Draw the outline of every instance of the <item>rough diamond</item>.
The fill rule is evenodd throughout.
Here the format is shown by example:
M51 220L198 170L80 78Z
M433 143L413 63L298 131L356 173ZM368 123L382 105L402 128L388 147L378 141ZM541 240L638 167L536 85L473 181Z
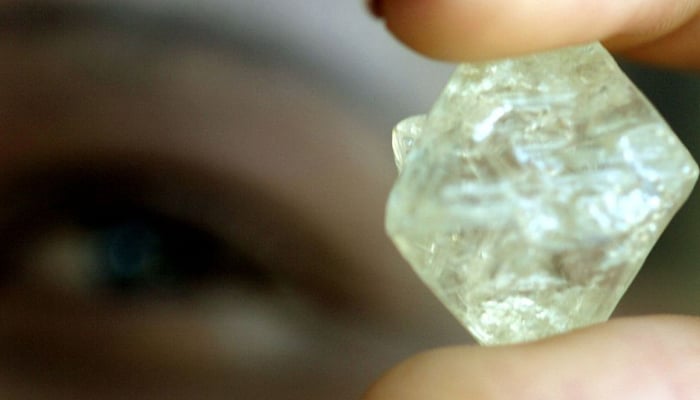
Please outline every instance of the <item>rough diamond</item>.
M394 150L400 173L387 205L387 230L406 259L437 296L482 344L500 344L529 341L608 319L664 228L691 192L699 170L689 153L647 100L624 75L602 45L592 44L523 58L460 66L430 113L401 122L394 131Z

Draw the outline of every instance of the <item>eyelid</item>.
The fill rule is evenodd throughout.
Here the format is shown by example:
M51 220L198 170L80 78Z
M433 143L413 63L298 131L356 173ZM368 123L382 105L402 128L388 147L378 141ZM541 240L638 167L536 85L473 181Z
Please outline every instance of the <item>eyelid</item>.
M6 220L6 227L13 226L17 232L31 232L33 224L40 224L60 213L80 213L68 209L77 205L69 203L83 196L86 205L93 201L106 206L133 203L208 231L254 261L265 274L307 289L326 299L334 296L327 287L322 281L329 277L315 266L334 264L335 255L329 245L313 233L305 222L273 198L251 185L241 182L222 181L191 166L178 165L170 160L136 162L134 157L129 157L131 166L115 165L105 160L81 163L74 165L60 163L18 175L0 187L0 194L5 204L21 204L22 208L13 211L21 220ZM11 243L13 234L5 230L5 236ZM34 215L33 221L25 219L27 215Z
M121 42L119 35L80 36L80 32L67 30L59 37L26 50L22 42L8 58L19 65L0 63L0 72L18 85L0 91L0 104L19 108L19 113L8 115L9 135L0 135L0 174L10 176L13 169L50 168L72 162L105 162L155 170L180 166L181 177L165 182L154 172L150 178L161 186L150 201L175 213L202 222L228 239L239 240L268 264L282 264L283 272L326 303L349 306L356 314L414 315L417 309L424 309L421 298L412 293L422 287L406 269L383 232L383 202L394 174L388 141L371 134L376 131L329 93L282 67L265 64L263 68L244 57L238 58L231 49L159 45L156 50L168 49L145 59L139 57L153 42L122 53L113 51ZM197 195L212 200L208 209L192 209L182 197L179 179L196 188ZM144 68L158 79L141 82L114 80L126 68L140 78ZM13 96L41 102L25 109ZM232 217L227 222L212 214L225 210ZM241 230L234 217L244 220ZM104 74L85 74L86 69ZM25 82L41 82L28 87ZM388 287L395 295L385 295Z

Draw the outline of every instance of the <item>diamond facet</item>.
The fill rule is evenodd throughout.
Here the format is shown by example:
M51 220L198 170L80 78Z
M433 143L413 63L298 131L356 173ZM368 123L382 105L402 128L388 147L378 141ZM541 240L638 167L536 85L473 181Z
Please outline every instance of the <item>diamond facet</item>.
M677 137L599 43L514 59L460 66L429 114L402 122L394 131L394 152L400 173L387 204L387 230L402 254L437 296L482 344L502 344L533 340L608 319L666 225L691 192L698 175L698 167Z

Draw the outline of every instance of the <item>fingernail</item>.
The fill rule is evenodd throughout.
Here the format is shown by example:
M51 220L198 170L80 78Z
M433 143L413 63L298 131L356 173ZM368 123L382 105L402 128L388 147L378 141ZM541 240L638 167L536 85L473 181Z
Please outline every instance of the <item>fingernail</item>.
M381 18L384 16L383 9L383 1L381 0L365 0L366 4L367 7L371 14L377 18Z

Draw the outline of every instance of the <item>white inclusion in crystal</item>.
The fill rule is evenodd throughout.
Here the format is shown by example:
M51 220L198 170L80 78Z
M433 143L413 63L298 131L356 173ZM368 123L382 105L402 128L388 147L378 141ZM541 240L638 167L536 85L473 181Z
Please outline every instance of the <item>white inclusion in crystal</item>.
M647 100L622 73L610 55L598 43L515 59L460 66L429 114L404 121L394 130L394 151L400 174L387 202L386 229L400 251L440 300L483 344L503 344L537 339L607 319L641 266L660 234L692 190L699 172L691 156Z
M507 105L506 106L498 107L483 121L476 124L474 128L473 140L477 142L483 142L487 137L493 133L495 123L510 111L512 110L512 106Z

